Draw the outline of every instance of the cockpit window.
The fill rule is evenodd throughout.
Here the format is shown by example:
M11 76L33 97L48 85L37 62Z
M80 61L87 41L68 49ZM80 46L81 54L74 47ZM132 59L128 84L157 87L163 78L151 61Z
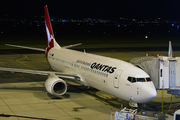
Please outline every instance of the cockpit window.
M132 78L132 83L135 82L136 82L136 78Z
M136 78L137 80L137 82L146 82L146 79L144 78Z
M148 82L152 80L150 78L146 78L146 79Z
M149 78L138 78L132 77L128 77L127 80L132 83L139 82L148 82L152 80Z
M130 83L132 78L133 77L128 77L127 81L128 80Z
M130 77L129 76L127 80L132 83L135 82L136 82L136 78Z

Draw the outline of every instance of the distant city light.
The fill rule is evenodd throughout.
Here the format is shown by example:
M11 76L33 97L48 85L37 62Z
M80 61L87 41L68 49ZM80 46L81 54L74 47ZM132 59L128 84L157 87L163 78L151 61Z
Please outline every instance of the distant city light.
M62 20L62 22L66 22L66 20Z
M153 28L154 27L159 27L163 29L162 25L163 26L167 27L171 26L170 27L166 32L166 33L168 32L169 34L174 32L175 31L179 31L180 29L180 21L161 20L160 18L143 20L134 19L122 18L110 20L105 19L91 18L76 19L72 18L52 18L54 19L50 19L51 22L52 20L54 24L61 25L69 25L73 26L75 25L79 27L83 27L87 25L87 27L92 26L92 27L97 25L98 26L106 26L106 28L114 27L119 28L116 30L121 30L121 27L127 28L127 31L124 31L130 34L131 34L135 32L133 29L136 28L138 27L143 30L144 28L142 27L150 27L151 30L151 24ZM34 16L36 20L32 19L33 20L28 20L28 19L24 17L14 18L8 14L8 18L7 16L6 18L7 14L5 14L4 18L0 18L0 22L4 23L5 22L11 22L11 27L15 28L15 29L24 25L28 25L34 27L34 26L39 27L43 26L44 19L41 18L45 16ZM149 30L145 32L145 36L143 33L142 36L144 35L144 39L148 39L149 35L155 35L150 32L153 32ZM85 32L90 34L94 34L95 31L91 32L91 31L87 29ZM106 32L101 30L100 33L105 35L108 33L109 35L109 32L107 30ZM2 32L4 31L0 31L0 34L4 33ZM164 24L164 23L168 23L169 24ZM39 19L37 18L42 17ZM130 27L134 28L132 29Z

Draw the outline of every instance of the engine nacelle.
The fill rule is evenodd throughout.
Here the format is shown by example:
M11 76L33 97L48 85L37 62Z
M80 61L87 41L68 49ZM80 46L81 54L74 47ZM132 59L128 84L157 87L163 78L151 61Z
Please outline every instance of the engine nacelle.
M67 89L67 85L65 81L56 76L49 76L47 80L45 82L45 87L48 92L53 95L60 96L66 93Z

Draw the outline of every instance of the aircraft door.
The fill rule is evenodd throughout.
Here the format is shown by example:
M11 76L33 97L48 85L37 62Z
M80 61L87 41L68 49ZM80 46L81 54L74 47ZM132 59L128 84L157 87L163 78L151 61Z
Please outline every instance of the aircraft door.
M119 88L119 80L122 72L123 71L120 70L116 71L116 72L114 76L113 83L113 84L115 88Z

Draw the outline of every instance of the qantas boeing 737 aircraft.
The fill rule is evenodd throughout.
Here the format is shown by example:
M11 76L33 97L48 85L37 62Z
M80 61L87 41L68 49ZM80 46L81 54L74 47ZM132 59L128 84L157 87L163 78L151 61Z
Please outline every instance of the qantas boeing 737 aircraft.
M28 47L15 45L8 45L10 46L30 49L37 50L41 51L45 51L46 57L49 64L56 72L50 71L27 70L23 69L7 68L0 67L0 70L7 71L20 72L34 74L47 75L48 77L45 83L45 87L47 91L51 94L56 96L60 96L66 93L67 89L67 84L63 79L65 78L72 79L76 82L78 82L87 86L95 88L113 95L119 98L127 101L131 100L135 103L145 103L150 101L154 99L157 94L154 86L148 74L139 68L131 64L124 61L107 57L100 56L68 49L69 48L78 45L78 44L62 47L56 42L51 25L48 10L46 5L44 6L45 14L45 20L47 40L47 48L44 50L44 49Z

